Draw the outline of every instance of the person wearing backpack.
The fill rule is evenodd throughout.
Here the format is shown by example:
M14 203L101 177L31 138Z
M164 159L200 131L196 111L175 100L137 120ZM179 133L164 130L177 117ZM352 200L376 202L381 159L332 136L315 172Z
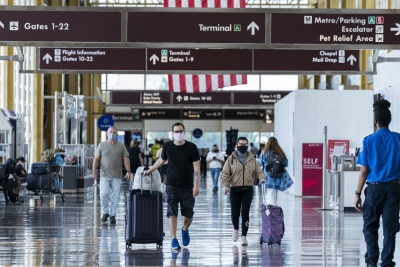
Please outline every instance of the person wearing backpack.
M265 184L266 188L266 205L272 205L277 206L277 198L278 190L284 191L291 187L293 181L288 173L285 169L288 165L288 160L284 152L275 137L270 137L264 149L261 160L261 165L264 173L267 179Z

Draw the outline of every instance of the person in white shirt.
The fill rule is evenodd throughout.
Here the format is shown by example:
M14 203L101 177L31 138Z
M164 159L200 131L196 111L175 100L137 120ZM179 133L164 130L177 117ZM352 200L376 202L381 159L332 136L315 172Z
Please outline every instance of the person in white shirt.
M206 159L207 163L210 163L210 170L211 176L213 180L213 192L217 192L218 190L218 181L222 166L222 163L224 163L224 159L223 154L219 152L218 147L215 143L212 148L212 151L209 152Z

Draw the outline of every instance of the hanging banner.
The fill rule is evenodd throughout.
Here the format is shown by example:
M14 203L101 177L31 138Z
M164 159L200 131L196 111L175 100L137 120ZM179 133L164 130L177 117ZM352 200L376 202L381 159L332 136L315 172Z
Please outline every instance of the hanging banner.
M302 196L322 196L322 189L323 167L323 143L303 143L302 146Z
M328 140L328 151L327 168L329 170L331 170L332 165L331 156L336 145L344 145L345 147L344 154L349 154L350 141L348 140Z

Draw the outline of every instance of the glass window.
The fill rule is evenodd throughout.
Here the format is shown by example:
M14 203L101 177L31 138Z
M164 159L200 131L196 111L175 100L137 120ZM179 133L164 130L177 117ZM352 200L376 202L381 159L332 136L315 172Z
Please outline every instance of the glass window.
M219 132L203 132L203 134L201 138L195 138L192 134L192 132L190 132L190 139L185 139L192 142L199 148L207 148L211 150L212 146L217 143L219 150L223 150L221 148L221 133ZM188 134L187 132L186 137Z
M261 90L275 90L273 91L282 90L297 90L298 88L298 76L296 75L262 75L261 78Z
M146 84L145 89L148 90L168 90L168 75L161 75L151 74L147 74L146 76L145 74Z
M111 90L121 90L125 89L130 90L134 89L137 90L143 90L144 88L144 75L140 74L103 74L102 77L102 85L105 85L104 89Z
M260 82L259 75L247 75L247 84L242 85L238 85L229 87L222 88L222 90L260 90Z

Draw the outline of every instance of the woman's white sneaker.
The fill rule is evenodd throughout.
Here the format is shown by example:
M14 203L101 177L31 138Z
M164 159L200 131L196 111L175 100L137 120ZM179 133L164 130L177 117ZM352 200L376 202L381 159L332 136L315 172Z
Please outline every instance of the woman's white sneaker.
M235 242L238 240L238 235L239 229L235 230L233 230L232 237L232 241Z
M241 240L242 246L247 246L248 244L246 236L242 236Z

